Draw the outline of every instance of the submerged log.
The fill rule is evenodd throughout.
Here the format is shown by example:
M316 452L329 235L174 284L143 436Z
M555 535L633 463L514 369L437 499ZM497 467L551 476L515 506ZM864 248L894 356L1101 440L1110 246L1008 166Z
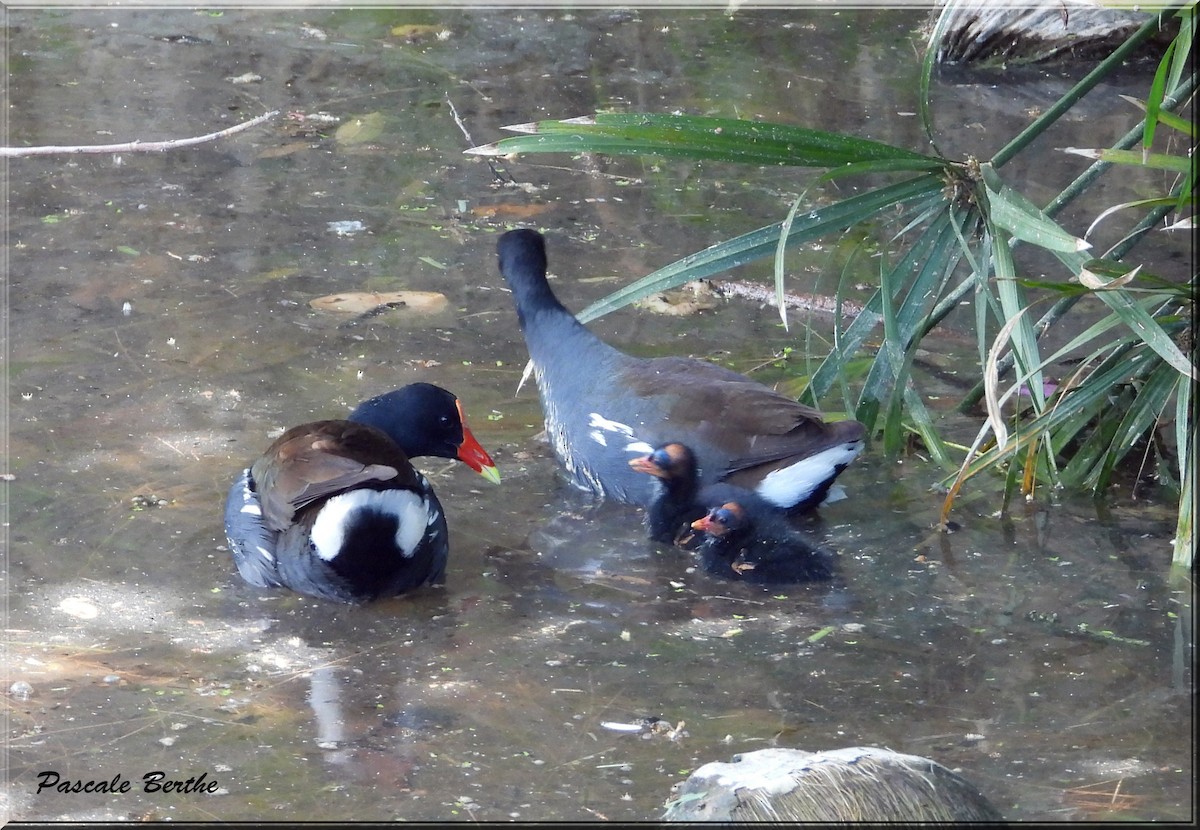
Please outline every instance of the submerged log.
M853 747L813 753L789 748L771 748L735 755L732 763L712 762L697 769L686 780L675 785L663 819L669 821L882 822L1003 822L1003 817L972 785L944 766L928 759L877 748Z
M937 60L942 63L988 66L1045 62L1053 60L1087 60L1108 54L1151 16L1148 12L1103 7L1087 0L1042 0L1024 8L996 3L992 0L969 0L965 2L953 2L945 35L938 48ZM933 22L941 11L934 10Z

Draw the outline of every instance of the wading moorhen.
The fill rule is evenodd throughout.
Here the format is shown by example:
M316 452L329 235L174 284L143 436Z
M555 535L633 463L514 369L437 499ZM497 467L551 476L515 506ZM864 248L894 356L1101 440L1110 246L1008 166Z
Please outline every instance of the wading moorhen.
M863 448L865 428L856 420L825 422L817 411L733 371L700 359L681 357L636 358L601 341L559 302L546 280L547 262L542 234L526 228L505 232L497 242L499 269L511 289L539 389L549 439L555 453L576 484L600 495L647 508L654 496L653 479L629 467L629 460L671 440L686 444L695 454L702 485L724 481L751 489L776 506L797 512L826 502L835 478Z
M444 512L430 484L408 459L420 456L458 458L492 482L500 482L494 463L467 428L461 404L449 391L428 383L415 383L364 402L345 419L310 422L287 430L230 487L225 510L226 535L236 565L244 581L259 587L287 587L297 592L351 604L399 594L443 578L448 554L448 534Z

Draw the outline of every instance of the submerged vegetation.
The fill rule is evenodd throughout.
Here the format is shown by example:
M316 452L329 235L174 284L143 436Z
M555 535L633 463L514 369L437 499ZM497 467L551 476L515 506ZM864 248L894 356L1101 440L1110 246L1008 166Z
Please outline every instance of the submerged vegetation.
M952 160L937 154L929 87L946 15L935 25L922 70L922 119L934 153L926 154L861 138L761 121L640 113L600 113L584 118L544 121L507 128L522 134L467 151L479 155L580 152L657 156L823 169L813 185L848 176L883 175L894 181L821 206L810 206L802 194L781 221L693 253L603 298L578 315L585 322L659 292L761 258L774 257L776 294L782 300L786 249L869 225L896 227L879 260L878 284L866 305L849 323L837 314L831 349L811 366L803 396L813 404L833 394L880 440L886 453L899 453L914 436L947 472L942 525L949 528L954 499L966 481L987 469L1005 473L1004 508L1015 493L1033 496L1038 485L1105 493L1122 467L1150 474L1179 500L1173 562L1187 568L1192 562L1195 446L1190 415L1196 373L1193 336L1195 270L1182 282L1168 280L1135 259L1140 246L1161 232L1192 233L1194 123L1174 114L1191 100L1196 82L1191 60L1195 5L1166 5L1055 103L989 159ZM1032 203L999 171L1163 28L1177 24L1179 33L1166 49L1144 103L1145 117L1111 149L1067 149L1094 162L1044 208ZM925 403L912 364L920 343L966 300L972 304L980 362L979 382L957 405L966 412L983 402L985 417L966 453L948 442ZM1106 209L1081 236L1059 225L1053 217L1105 175L1119 176L1130 164L1164 170L1167 185L1162 195ZM1052 254L1063 270L1063 279L1030 278L1014 252L1025 244ZM1095 227L1118 213L1141 216L1116 245L1099 252L1086 239ZM1084 298L1099 299L1108 315L1084 328L1069 313ZM1047 355L1040 341L1055 327L1069 333L1067 344ZM863 368L868 335L878 344ZM847 286L855 256L840 278Z

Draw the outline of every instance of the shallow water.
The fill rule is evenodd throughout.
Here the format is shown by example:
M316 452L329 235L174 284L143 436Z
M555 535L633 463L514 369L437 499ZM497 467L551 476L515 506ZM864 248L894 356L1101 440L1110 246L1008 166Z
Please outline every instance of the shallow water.
M915 12L349 11L8 11L10 145L73 144L197 136L276 108L282 116L240 137L172 153L57 157L9 162L9 375L8 800L14 819L644 819L658 816L673 784L702 763L774 743L814 750L867 744L930 757L962 772L1012 820L1107 818L1184 819L1193 814L1191 594L1165 584L1173 525L1170 505L1118 491L1106 505L1045 494L1000 519L994 481L969 488L956 513L962 532L933 533L942 498L928 490L944 474L916 455L892 461L870 449L841 479L852 497L827 508L809 530L840 553L839 580L767 591L694 573L684 555L650 547L633 508L592 504L561 483L543 442L535 392L514 393L526 354L493 258L496 233L515 223L546 228L557 290L573 309L690 251L781 218L808 178L714 166L538 156L502 164L516 187L461 149L501 138L500 126L615 107L763 116L923 147L916 112ZM231 477L283 426L347 412L358 400L416 379L441 383L463 398L473 430L502 468L499 488L448 462L424 463L450 516L453 549L446 587L356 609L243 585L224 550L220 504ZM781 331L774 311L733 300L695 319L621 311L593 328L635 352L710 355L772 383L804 368L794 356L785 373L770 364L798 335ZM946 150L986 155L1069 82L1053 73L1030 73L1017 85L946 72L937 91ZM443 291L446 311L355 316L312 311L309 300L336 292L405 289ZM1085 121L1060 124L1046 146L1087 145L1122 134L1132 122L1114 107L1097 105ZM1050 151L1005 170L1041 202L1082 168ZM970 342L947 336L925 360L930 395L962 393L955 366L975 360ZM833 243L797 253L793 290L830 293L843 259ZM128 793L36 792L43 771L73 780L131 780ZM218 783L214 793L144 793L144 773ZM653 717L682 728L674 735L620 733L604 726ZM1127 89L1104 89L1100 100L1143 90L1149 76L1132 66ZM819 347L831 321L799 317ZM1164 271L1193 265L1164 249ZM764 279L769 263L736 276Z

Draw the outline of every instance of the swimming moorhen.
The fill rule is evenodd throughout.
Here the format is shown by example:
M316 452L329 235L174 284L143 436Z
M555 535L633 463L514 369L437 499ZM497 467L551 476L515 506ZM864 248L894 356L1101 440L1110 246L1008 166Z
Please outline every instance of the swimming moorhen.
M815 507L827 499L835 478L863 448L865 428L856 420L825 422L817 411L733 371L700 359L680 357L637 358L619 351L590 332L558 301L546 279L547 262L542 234L527 228L501 234L497 244L500 271L511 289L539 389L548 434L553 450L576 484L599 495L646 507L654 497L653 479L630 468L628 460L670 440L685 443L695 453L702 484L725 481L752 489L771 503L791 511Z
M679 544L683 535L692 535L691 523L706 514L710 508L719 506L729 501L740 501L752 505L760 511L782 510L771 505L751 490L724 482L718 482L701 487L695 458L690 448L677 442L669 442L658 447L650 454L632 459L628 462L631 469L654 477L658 483L655 487L655 495L646 510L645 521L651 540L668 544Z
M351 604L391 596L443 579L448 554L448 534L444 512L429 482L408 460L419 455L459 459L491 481L499 483L499 474L491 459L467 428L461 404L449 391L428 383L415 383L361 403L346 420L324 420L299 425L284 432L230 487L225 508L226 535L236 566L244 581L259 587L286 587L302 593Z
M829 551L812 545L806 537L788 524L784 515L757 510L739 502L729 502L712 509L703 517L693 522L691 527L703 535L693 549L700 556L705 568L709 573L726 578L764 584L778 584L830 579L833 574L833 557Z

